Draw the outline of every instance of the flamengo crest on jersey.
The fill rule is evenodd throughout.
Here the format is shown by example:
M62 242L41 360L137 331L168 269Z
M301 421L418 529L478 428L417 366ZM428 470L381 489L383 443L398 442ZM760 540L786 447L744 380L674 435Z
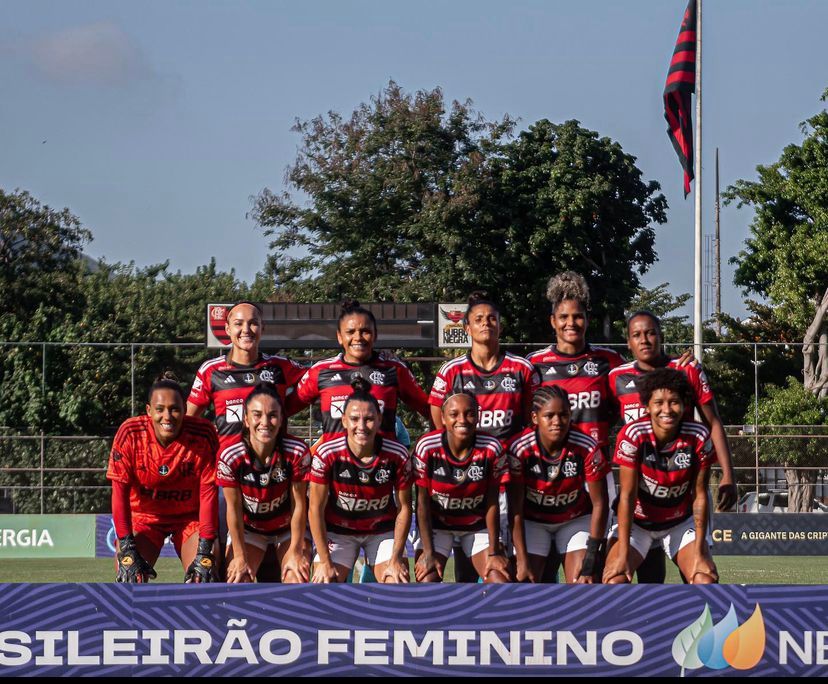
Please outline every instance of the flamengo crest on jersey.
M658 448L649 415L627 424L619 432L613 461L621 467L638 470L638 488L633 521L642 528L654 530L666 529L686 520L692 515L692 505L695 495L696 478L700 470L707 469L716 461L709 432L703 424L690 421L683 421L676 439L660 450Z
M611 466L604 457L596 441L575 429L570 429L566 443L558 458L552 459L540 443L535 429L529 428L511 440L507 449L510 470L509 482L522 484L524 489L524 518L535 522L547 524L562 523L592 512L592 503L587 488L587 483L600 481L610 472Z
M429 492L432 529L464 531L479 530L485 528L486 497L491 487L496 487L505 479L507 471L506 455L499 440L483 433L478 433L470 455L461 462L450 453L444 430L429 432L417 442L414 452L417 486L425 489Z
M219 486L236 488L240 490L245 529L265 535L280 534L290 529L291 509L291 484L306 480L310 465L310 452L304 441L290 435L285 435L277 446L278 451L274 453L269 466L259 467L258 461L243 442L236 443L223 450L219 456L216 481Z
M610 370L625 363L621 355L610 349L589 345L580 353L571 355L558 352L554 345L530 354L527 358L535 368L542 386L559 385L567 392L572 410L572 426L591 436L602 446L608 443L610 425L615 422L610 403L609 387L607 378Z
M325 514L326 527L335 533L360 535L383 533L393 530L397 511L394 493L410 487L412 483L412 474L410 458L404 446L392 439L377 437L376 453L372 461L364 463L352 454L347 443L347 435L341 434L319 446L313 459L309 476L310 482L329 486L329 491Z
M478 428L504 441L524 428L524 408L530 404L533 384L533 367L524 359L506 351L497 367L488 372L483 371L472 362L468 355L463 355L444 364L435 378L428 401L433 406L442 407L447 396L460 391L475 395L479 405Z

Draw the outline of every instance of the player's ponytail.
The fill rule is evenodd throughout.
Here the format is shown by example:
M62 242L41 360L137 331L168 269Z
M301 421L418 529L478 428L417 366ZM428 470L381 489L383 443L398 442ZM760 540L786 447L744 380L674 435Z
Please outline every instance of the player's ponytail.
M185 397L181 386L176 376L173 371L167 369L157 376L150 388L147 397L147 403L150 404L155 391L159 390L168 389L177 393L181 399L182 407L185 403Z
M495 311L499 319L500 315L500 310L498 305L488 297L486 293L478 290L471 293L468 298L466 311L464 315L464 322L467 326L469 322L469 316L472 310L477 306L484 305L488 305Z
M342 411L344 413L349 403L353 401L362 401L373 405L377 412L378 416L382 414L378 400L371 393L371 384L361 376L357 376L352 380L351 385L353 392L346 398Z
M341 311L338 320L338 328L344 319L353 315L362 315L366 317L370 320L374 330L375 336L377 332L377 325L375 316L370 310L364 307L355 299L344 299L341 304Z

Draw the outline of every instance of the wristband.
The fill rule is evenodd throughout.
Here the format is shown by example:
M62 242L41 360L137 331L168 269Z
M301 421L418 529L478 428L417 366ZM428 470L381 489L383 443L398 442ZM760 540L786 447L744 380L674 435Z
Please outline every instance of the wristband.
M603 539L589 537L585 554L580 574L580 576L594 576L598 567L598 563L602 556L604 541Z

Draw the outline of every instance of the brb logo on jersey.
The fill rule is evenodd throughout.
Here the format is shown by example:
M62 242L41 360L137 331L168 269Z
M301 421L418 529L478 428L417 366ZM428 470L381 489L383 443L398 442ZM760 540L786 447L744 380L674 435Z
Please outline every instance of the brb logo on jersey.
M684 676L684 670L692 670L704 667L715 670L722 670L729 666L737 670L747 670L756 666L761 660L764 654L766 638L764 621L760 607L756 604L753 614L740 626L732 603L728 612L722 620L714 624L712 620L710 608L706 603L704 610L698 618L676 636L672 646L672 654L675 661L682 669L681 676Z

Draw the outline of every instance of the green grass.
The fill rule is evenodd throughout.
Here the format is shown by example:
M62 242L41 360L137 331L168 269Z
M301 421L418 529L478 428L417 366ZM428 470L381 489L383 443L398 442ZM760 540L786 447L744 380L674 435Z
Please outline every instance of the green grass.
M827 584L828 580L824 557L719 556L715 558L722 583L737 584ZM113 582L115 573L114 562L109 559L55 559L49 560L5 559L0 562L0 583L21 582L41 583L46 582ZM161 558L156 565L158 576L157 582L178 583L183 580L183 569L177 559ZM681 583L677 570L672 563L668 563L667 583ZM446 581L452 581L454 576L452 558L446 569Z

